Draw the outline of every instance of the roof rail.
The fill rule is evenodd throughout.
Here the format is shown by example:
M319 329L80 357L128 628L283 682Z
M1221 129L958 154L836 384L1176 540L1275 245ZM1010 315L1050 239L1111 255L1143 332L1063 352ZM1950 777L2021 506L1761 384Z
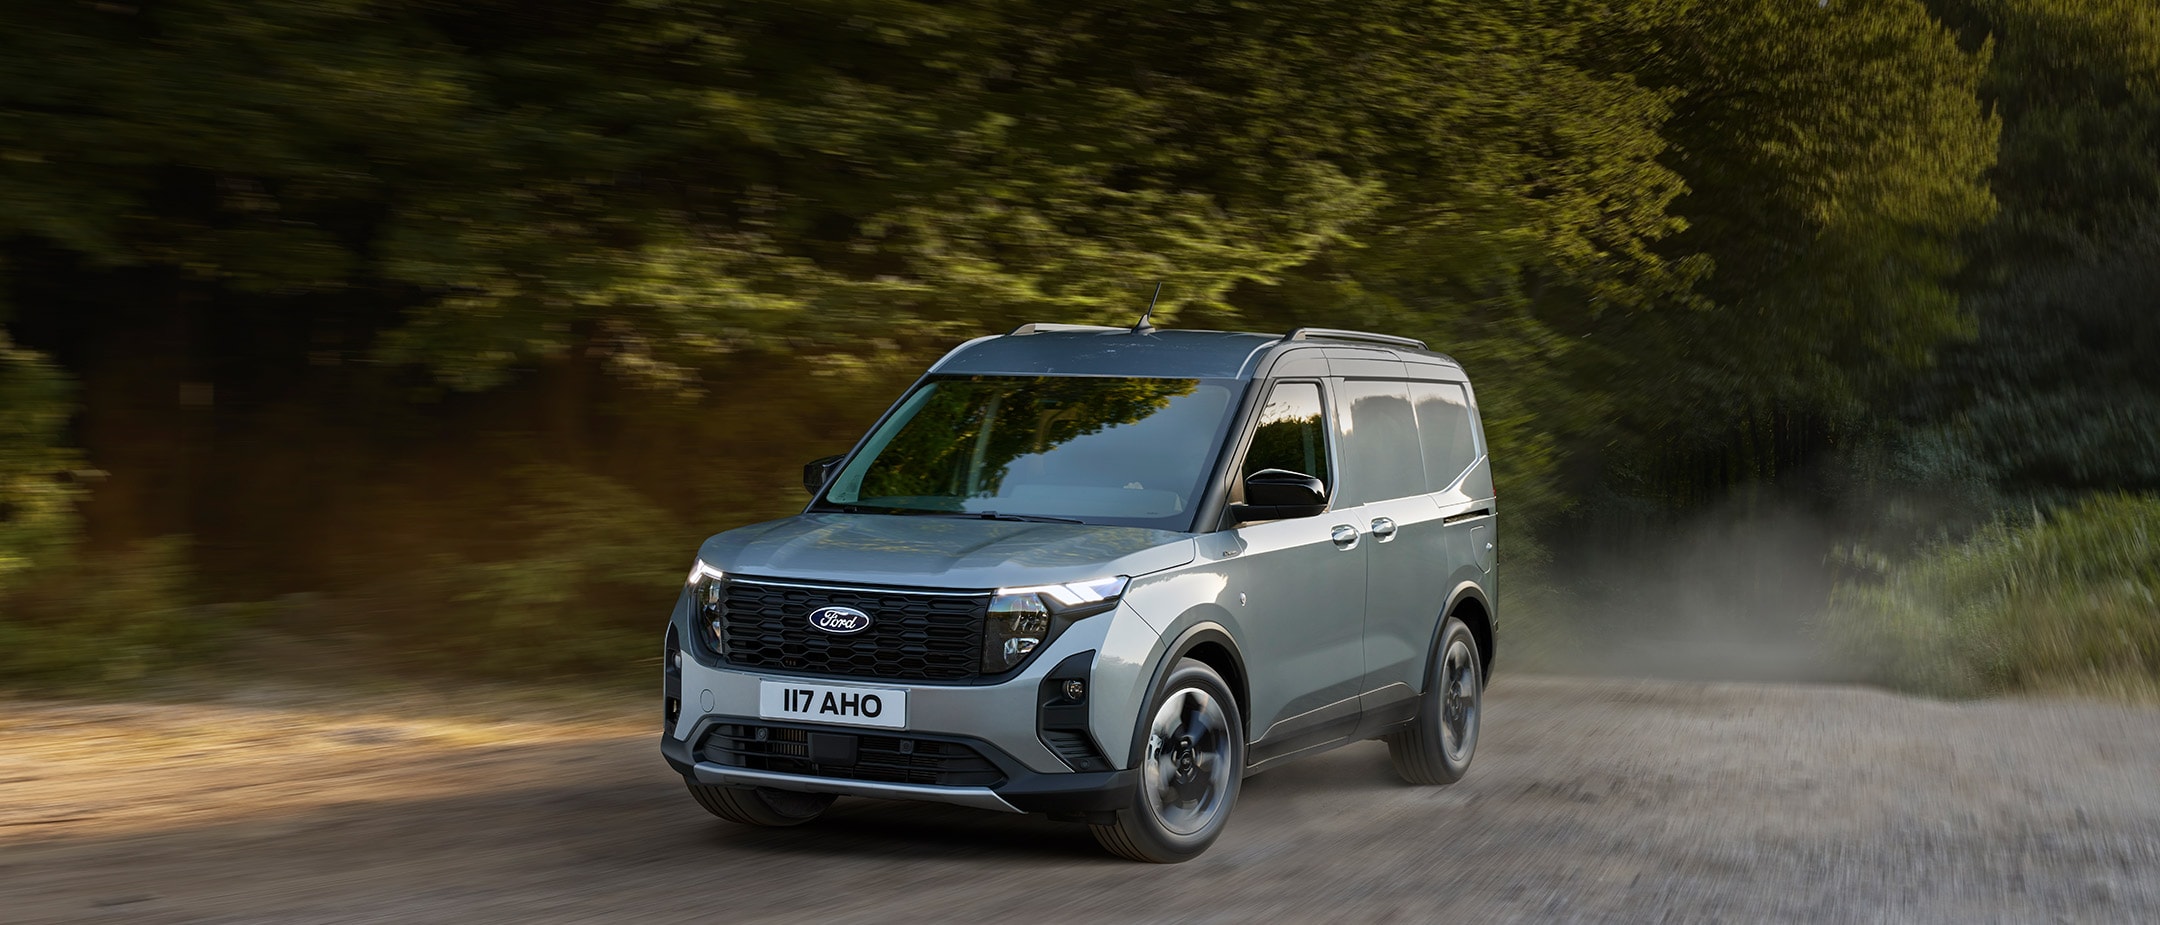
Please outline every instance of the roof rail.
M1010 332L1008 336L1015 336L1039 333L1064 332L1128 332L1126 327L1076 324L1043 323L1026 323Z
M1316 338L1332 340L1354 341L1408 347L1423 350L1429 349L1424 341L1404 337L1348 330L1310 327L1301 327L1282 338L1286 341L1302 341Z

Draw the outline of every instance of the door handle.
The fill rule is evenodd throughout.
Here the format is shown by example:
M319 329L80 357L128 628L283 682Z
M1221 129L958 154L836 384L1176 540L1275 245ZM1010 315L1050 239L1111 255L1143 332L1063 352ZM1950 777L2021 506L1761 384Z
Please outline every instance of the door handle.
M1331 540L1338 548L1346 550L1354 548L1357 544L1359 534L1355 527L1346 524L1334 526L1331 530Z
M1395 538L1397 527L1396 523L1388 518L1383 517L1372 520L1370 532L1377 542L1385 543Z

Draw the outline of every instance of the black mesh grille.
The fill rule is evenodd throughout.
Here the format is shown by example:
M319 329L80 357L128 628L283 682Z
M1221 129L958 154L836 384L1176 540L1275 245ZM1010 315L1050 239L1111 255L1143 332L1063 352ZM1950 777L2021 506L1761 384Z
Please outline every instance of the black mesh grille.
M832 778L921 785L995 787L1005 783L1004 772L975 749L959 743L886 736L825 733L819 735L853 735L857 748L853 765L814 764L810 756L809 731L795 728L719 723L707 734L702 747L703 760L740 768Z
M722 604L724 659L737 666L832 675L900 680L966 680L978 677L988 595L962 596L934 595L903 590L809 588L732 579L726 583ZM855 635L835 635L812 628L806 619L812 610L828 606L852 607L872 616L872 627Z

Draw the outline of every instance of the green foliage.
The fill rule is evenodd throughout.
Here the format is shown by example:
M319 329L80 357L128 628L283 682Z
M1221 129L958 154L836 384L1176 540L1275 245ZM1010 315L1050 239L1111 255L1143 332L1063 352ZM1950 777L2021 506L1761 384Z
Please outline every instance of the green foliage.
M1982 98L1994 106L2004 123L1999 163L1990 174L2004 213L1985 235L1985 254L1995 259L2024 262L2094 254L2124 235L2150 225L2160 201L2160 118L2160 8L2144 0L1937 0L1945 19L1975 41L1987 41L1995 63L1982 87ZM2016 268L1996 266L1982 277L1999 281L2016 275Z
M142 542L117 552L90 553L80 549L77 504L86 495L73 480L82 465L79 452L61 445L66 426L75 409L73 384L42 355L15 347L0 330L0 684L57 684L73 686L131 682L155 670L192 661L210 654L223 642L227 621L193 606L188 542L175 536Z
M1667 504L1694 504L1716 486L1673 485L1698 456L1756 479L1820 445L1821 434L1783 421L1859 416L1884 384L1924 364L1941 338L1964 329L1951 284L1963 264L1962 241L1993 209L1982 173L1992 162L1996 128L1976 97L1987 59L1964 51L1919 2L1813 5L1768 1L1743 3L1617 2L1576 7L1549 21L1538 6L1494 29L1531 37L1489 41L1473 86L1503 88L1474 112L1507 116L1459 126L1484 152L1408 178L1403 216L1385 225L1353 227L1359 247L1327 252L1292 281L1250 301L1261 318L1324 317L1349 325L1419 334L1469 363L1511 514L1542 524L1604 480ZM1476 190L1509 192L1506 198L1468 195L1441 180L1465 177ZM1487 73L1537 75L1536 86L1516 86Z
M654 620L689 560L668 516L639 495L610 480L552 465L535 465L501 475L514 502L495 514L492 532L505 540L482 557L440 552L424 566L390 569L393 594L377 605L412 608L404 618L384 621L388 644L424 660L454 667L531 678L534 672L602 671L627 667L655 645Z
M11 591L0 591L0 683L50 685L78 688L137 681L160 670L204 659L222 650L236 627L228 612L196 606L188 563L189 545L185 538L171 537L137 544L120 552L85 554L64 561L44 563Z
M73 390L67 378L40 354L15 347L0 328L0 600L21 581L24 573L62 558L72 546L77 530L74 504L82 495L73 483L61 480L79 465L79 454L60 445L68 418L73 412Z
M198 0L153 6L17 5L0 27L0 235L30 234L106 263L173 265L195 278L267 292L389 285L412 295L405 324L381 346L390 359L426 361L454 385L496 385L510 366L597 339L623 371L672 380L731 350L882 333L903 316L954 331L986 316L1084 317L1129 301L1128 279L1169 278L1180 300L1211 300L1234 284L1299 263L1368 209L1374 186L1344 161L1359 139L1331 136L1322 100L1253 90L1300 86L1288 63L1256 52L1299 20L1242 6L1204 6L1180 17L1139 5L853 3L241 3Z
M1998 524L1982 530L1964 542L1939 545L1911 561L1895 565L1862 553L1851 554L1849 563L1875 572L1869 579L1842 582L1825 617L1826 628L1860 662L1899 686L1954 696L2013 691L2075 690L2149 696L2160 691L2160 608L2160 496L2109 495L2092 499L2025 526Z
M1994 206L1982 174L1993 163L1997 127L1976 96L1988 58L1965 52L1919 1L1816 4L1750 0L1739 3L1620 3L1606 22L1598 59L1676 94L1667 159L1687 180L1688 192L1674 207L1688 226L1662 246L1707 258L1713 269L1697 288L1702 308L1612 319L1574 332L1587 337L1591 354L1569 368L1584 390L1617 383L1630 391L1610 404L1636 455L1688 453L1734 444L1737 428L1765 428L1775 414L1855 415L1882 385L1924 365L1940 340L1965 328L1951 284L1963 265L1961 239L1988 219Z
M1847 540L1863 547L1896 551L1899 555L1967 535L2016 507L1996 489L1997 470L1993 461L1974 451L1971 441L1929 428L1896 430L1886 427L1842 451L1830 465L1825 491L1847 510L1861 512L1845 529Z
M1990 174L2003 214L1973 239L1981 258L1963 284L1978 327L1974 341L1948 353L1941 374L1914 395L1907 413L1915 429L1988 464L1990 485L2014 504L2049 503L2085 491L2160 489L2160 375L2149 361L2160 337L2160 160L2160 8L2139 0L1975 0L1947 5L1947 15L1969 35L1991 41L1996 64L1982 90L2004 121L2000 165Z
M1922 1L1346 0L1324 4L850 0L553 0L87 3L35 0L0 7L0 262L13 332L73 364L97 402L78 429L90 457L118 469L99 537L196 531L206 575L245 599L306 590L385 603L378 627L398 645L492 665L601 666L650 646L642 627L696 534L794 509L794 466L844 446L934 353L962 337L1027 321L1131 320L1152 281L1165 280L1165 323L1264 329L1316 323L1420 335L1470 367L1513 531L1548 525L1583 498L1623 514L1684 508L1844 441L1945 342L1978 328L1914 420L1861 466L1883 485L1966 478L1977 490L2153 486L2160 388L2135 358L2149 351L2160 195L2160 34L2146 0L1948 0ZM0 586L68 546L78 495L46 475L80 465L57 445L72 402L48 360L0 343ZM173 393L217 395L171 423Z
M1958 262L1948 238L1985 214L1990 128L1972 96L1981 61L1958 51L1915 0L1888 4L1491 3L1487 0L1357 0L1296 9L1257 4L857 3L249 4L195 0L145 7L58 4L0 29L0 234L27 235L100 262L171 267L224 288L291 294L355 290L394 293L403 317L374 347L466 388L499 384L518 364L588 349L621 374L687 387L716 359L747 347L846 352L901 325L935 339L1026 320L1129 316L1138 280L1168 280L1166 315L1183 308L1207 319L1354 323L1424 334L1483 367L1493 444L1515 463L1499 476L1522 512L1558 509L1557 463L1582 447L1715 439L1725 421L1776 401L1843 407L1858 380L1915 359L1957 322L1937 281ZM1701 408L1699 428L1638 408Z
M1995 468L1995 484L2012 495L2051 499L2086 490L2160 490L2160 370L2151 359L2160 351L2160 210L2154 211L2155 225L2129 233L2092 261L2040 263L1995 286L1978 302L1987 326L1983 340L1953 357L1960 411L1950 430Z
M1349 226L1345 241L1266 285L1248 285L1231 294L1237 315L1207 321L1281 328L1306 323L1418 335L1466 362L1478 383L1485 424L1511 514L1541 521L1565 504L1554 479L1566 434L1581 433L1589 443L1605 414L1603 389L1569 389L1562 372L1579 359L1577 338L1563 332L1607 313L1623 314L1685 299L1702 261L1655 246L1685 225L1669 211L1685 180L1661 158L1669 148L1663 130L1677 92L1646 88L1629 73L1585 63L1596 35L1580 4L1515 4L1503 12L1490 4L1461 2L1438 5L1334 4L1319 18L1300 10L1291 50L1254 51L1283 58L1301 83L1344 85L1320 118L1357 132L1382 189L1370 219Z

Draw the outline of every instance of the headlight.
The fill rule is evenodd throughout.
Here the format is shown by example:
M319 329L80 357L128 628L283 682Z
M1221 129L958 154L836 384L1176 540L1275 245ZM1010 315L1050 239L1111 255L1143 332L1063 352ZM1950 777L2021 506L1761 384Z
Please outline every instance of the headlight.
M724 591L724 572L705 563L700 558L694 564L686 580L694 608L693 623L701 627L706 636L706 641L716 653L722 651L721 612L719 607Z
M1112 610L1130 580L1119 576L1094 581L998 589L988 609L982 664L985 674L1001 674L1019 665L1071 621Z

